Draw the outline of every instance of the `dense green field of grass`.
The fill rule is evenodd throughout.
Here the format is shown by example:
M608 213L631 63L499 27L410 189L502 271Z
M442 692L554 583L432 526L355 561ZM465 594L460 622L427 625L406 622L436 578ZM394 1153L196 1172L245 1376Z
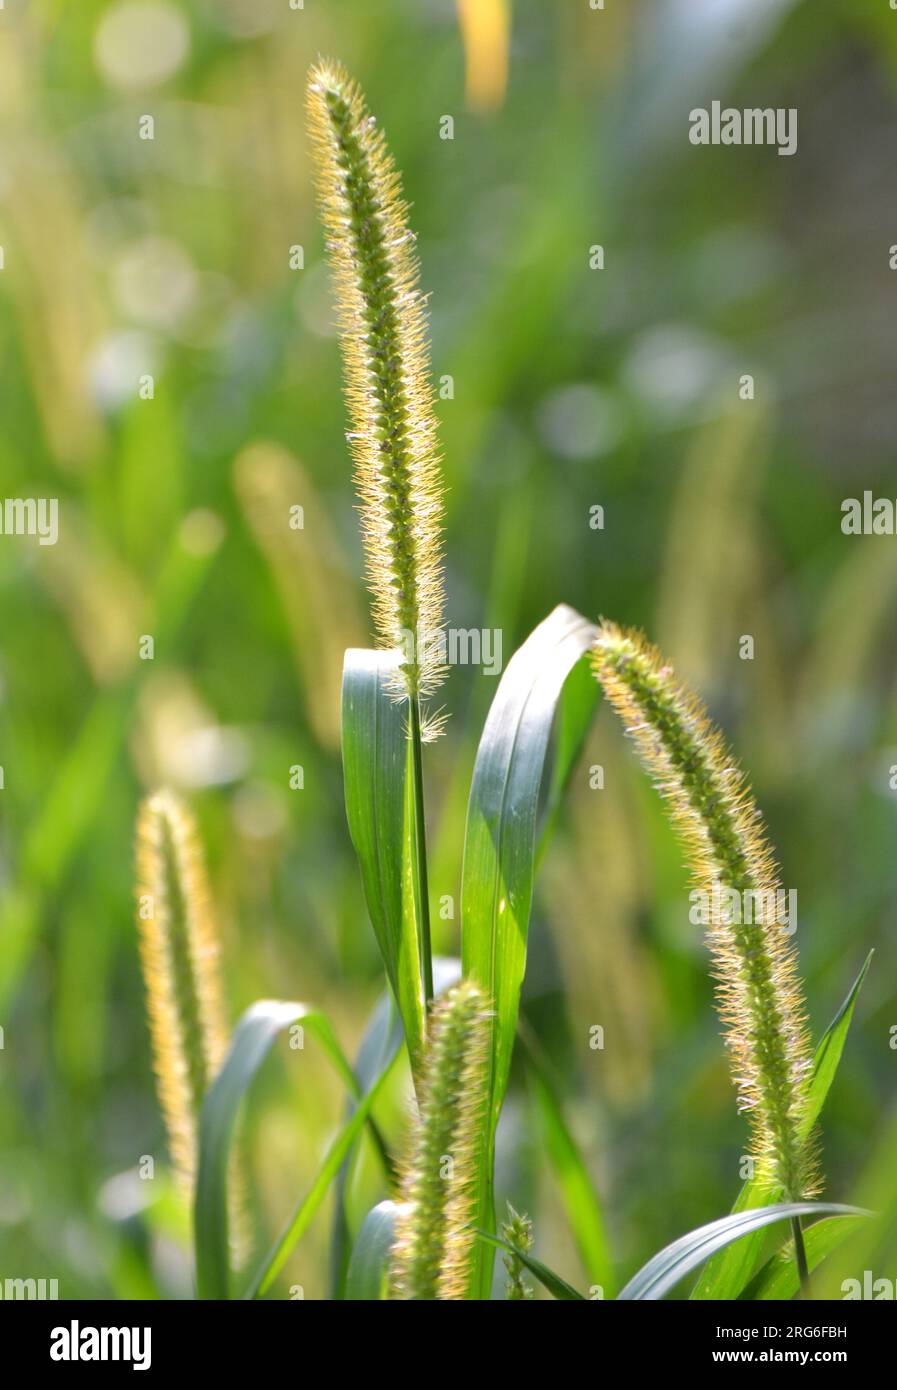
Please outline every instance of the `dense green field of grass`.
M877 0L716 4L434 0L174 1L8 0L0 15L0 464L3 498L58 499L58 538L0 534L0 1277L58 1278L61 1297L180 1299L196 1291L190 1176L179 1185L156 1089L141 962L135 826L142 799L166 786L194 818L208 871L207 927L219 944L222 1040L256 999L304 1003L254 1021L273 1051L247 1090L234 1181L243 1288L255 1271L271 1297L344 1293L349 1253L369 1210L391 1193L425 1061L426 999L415 1024L415 971L390 956L355 849L369 837L369 874L405 792L381 769L385 799L371 807L371 725L393 760L407 747L400 705L378 704L383 669L356 657L345 776L340 707L344 653L376 646L352 471L333 289L317 208L304 89L319 54L339 59L360 83L401 172L427 303L441 478L446 622L462 641L431 704L448 715L442 735L423 749L428 874L410 847L415 943L426 895L436 991L458 972L481 978L494 943L512 973L529 925L519 1024L500 998L489 1066L508 1084L495 1139L495 1196L532 1220L532 1255L578 1290L615 1294L667 1243L728 1213L747 1176L748 1128L731 1086L704 937L675 830L582 660L569 678L541 795L536 754L517 788L539 834L532 904L508 894L514 932L496 933L506 864L486 905L489 835L464 839L478 746L509 659L558 605L645 631L704 705L747 771L796 914L791 939L815 1045L874 950L821 1122L819 1200L872 1208L813 1276L815 1292L841 1298L845 1279L897 1275L897 680L897 537L842 530L844 499L896 497L892 330L897 203L889 182L897 120L897 18ZM798 150L693 145L688 113L713 102L798 109ZM403 1049L353 1125L350 1069L365 1094L392 1053L387 976L397 985L414 1066ZM212 1173L199 1292L221 1291L221 1234ZM546 737L554 715L551 642L528 648ZM519 711L520 668L492 725L493 744ZM595 633L562 616L564 640L587 648ZM479 1292L488 1287L487 1243L476 1243ZM491 763L473 788L489 806Z

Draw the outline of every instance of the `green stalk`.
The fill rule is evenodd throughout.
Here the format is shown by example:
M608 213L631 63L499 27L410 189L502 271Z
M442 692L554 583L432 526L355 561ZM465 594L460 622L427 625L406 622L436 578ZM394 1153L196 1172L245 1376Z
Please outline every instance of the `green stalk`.
M796 1263L800 1281L800 1297L804 1300L810 1300L812 1296L809 1276L809 1272L802 1229L802 1221L799 1216L791 1219L791 1226L795 1249Z
M410 698L410 732L415 825L414 834L415 859L413 868L418 916L421 977L426 1010L434 998L431 937L429 913L429 897L423 773L421 749L422 743L420 705L418 696Z
M477 1176L477 1205L478 1221L489 1235L496 1233L497 1225L494 1185L495 1161L495 1131L490 1123ZM480 1241L472 1265L467 1298L478 1301L489 1301L491 1296L495 1255L495 1248L490 1244Z

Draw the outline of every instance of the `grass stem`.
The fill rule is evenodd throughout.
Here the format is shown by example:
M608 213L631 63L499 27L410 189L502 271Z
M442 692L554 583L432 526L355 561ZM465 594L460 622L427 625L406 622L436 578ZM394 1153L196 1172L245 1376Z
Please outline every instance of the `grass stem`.
M796 1261L800 1282L800 1298L808 1302L812 1297L808 1265L803 1237L801 1217L791 1217L791 1228L794 1241Z
M419 919L421 977L424 994L425 1009L428 1009L434 995L430 922L423 775L421 748L422 743L420 703L417 695L410 697L410 729L412 749L412 771L415 823L415 884L417 892Z

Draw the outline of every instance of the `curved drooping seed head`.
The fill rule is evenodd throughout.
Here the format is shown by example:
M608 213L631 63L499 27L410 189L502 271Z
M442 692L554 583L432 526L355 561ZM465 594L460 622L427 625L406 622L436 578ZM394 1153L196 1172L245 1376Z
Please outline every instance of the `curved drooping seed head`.
M221 1065L228 1044L218 962L218 946L203 855L195 823L189 811L173 793L161 790L146 798L140 806L137 825L137 915L139 943L159 1100L169 1137L171 1156L177 1180L186 1197L192 1195L197 1157L197 1121L202 1098Z
M471 981L462 981L446 993L433 1007L430 1040L424 1068L418 1115L402 1177L401 1200L392 1259L393 1295L403 1299L458 1300L467 1296L474 1236L471 1226L475 1209L477 1177L485 1117L490 1015L483 991Z
M680 685L658 651L637 634L603 622L592 654L593 668L611 705L617 710L671 812L671 818L682 839L695 886L705 897L718 1000L741 1109L749 1113L753 1149L759 1179L794 1200L811 1194L816 1188L816 1162L807 1114L811 1056L796 959L782 905L784 897L759 813L745 778L716 730L712 728L699 701Z
M440 473L428 355L425 302L419 286L419 269L398 174L383 135L367 111L361 91L340 65L321 61L310 71L307 102L320 205L336 286L351 432L349 436L360 500L367 580L372 595L375 626L380 646L404 652L396 693L415 697L431 695L443 678L442 480Z

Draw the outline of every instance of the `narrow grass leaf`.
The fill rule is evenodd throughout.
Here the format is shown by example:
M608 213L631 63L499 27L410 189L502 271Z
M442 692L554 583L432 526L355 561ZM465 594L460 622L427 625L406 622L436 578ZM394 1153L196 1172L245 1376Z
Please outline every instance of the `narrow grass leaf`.
M733 1214L700 1227L672 1243L657 1254L630 1280L618 1296L619 1301L658 1301L713 1253L746 1236L776 1222L802 1216L834 1214L857 1216L865 1214L859 1208L835 1204L811 1202L777 1204L755 1210Z
M532 1063L530 1074L532 1091L545 1139L546 1155L555 1175L567 1215L571 1231L590 1284L601 1288L605 1298L613 1297L616 1285L610 1248L602 1205L578 1145L565 1119L562 1106L550 1075Z
M776 1252L762 1267L740 1295L742 1301L790 1300L799 1292L800 1284L793 1249L787 1244L783 1250ZM811 1273L836 1249L866 1221L867 1217L841 1215L823 1218L804 1230L803 1237L808 1267Z
M537 824L537 838L536 861L537 866L550 840L558 818L569 779L581 752L600 697L600 691L591 674L588 663L581 661L574 665L564 684L557 707L551 749L550 775L544 779Z
M401 1015L413 1071L417 1079L425 1028L425 1010L421 980L420 946L412 869L414 842L414 812L411 794L411 743L407 736L407 713L389 694L398 661L394 653L351 648L345 655L342 713L342 747L346 808L350 833L359 862L369 914L390 984Z
M363 1223L353 1248L348 1271L345 1296L348 1301L377 1301L387 1298L391 1249L395 1240L396 1219L398 1208L395 1202L388 1200L380 1203L369 1212Z
M398 1053L389 1060L385 1069L372 1087L359 1101L357 1108L335 1137L309 1190L298 1202L284 1230L250 1282L243 1297L249 1300L264 1295L271 1287L294 1247L308 1228L330 1187L342 1169L390 1076Z
M870 951L854 983L834 1019L823 1036L815 1052L813 1072L809 1093L807 1124L810 1128L820 1114L839 1065L858 996L869 969L874 952Z
M351 1067L337 1041L327 1017L321 1011L300 1003L264 1000L249 1006L236 1025L223 1066L205 1096L200 1119L199 1157L194 1214L194 1233L197 1293L200 1298L222 1299L230 1297L227 1179L233 1134L240 1105L279 1033L297 1023L314 1036L351 1092L358 1098L359 1089ZM362 1124L367 1117L368 1108L358 1107Z
M230 1295L230 1277L227 1198L227 1177L233 1132L240 1105L253 1079L279 1033L303 1015L303 1005L267 1000L255 1003L243 1014L236 1027L222 1067L205 1098L201 1114L198 1170L194 1211L194 1232L197 1294L200 1299L227 1299Z
M500 1249L515 1255L526 1268L557 1300L568 1301L586 1301L583 1295L564 1280L561 1276L530 1254L522 1251L502 1238L478 1229L476 1233L481 1241L496 1249Z
M491 1023L487 1151L479 1196L477 1224L492 1229L492 1153L495 1129L508 1081L526 958L526 947L535 868L537 813L550 736L564 683L595 640L597 628L569 607L561 605L540 624L511 659L494 697L477 753L467 817L461 896L463 974L479 983L492 999L495 1012ZM493 1256L478 1246L475 1262L475 1297L488 1297ZM569 762L574 741L567 737L565 762Z
M362 1095L366 1095L390 1061L402 1046L404 1033L392 992L387 989L382 993L369 1017L354 1065L354 1070ZM330 1298L340 1300L346 1295L346 1281L351 1252L351 1236L346 1215L346 1193L352 1169L353 1153L350 1153L342 1165L337 1179L330 1239ZM348 1123L356 1108L356 1101L349 1097L344 1120ZM393 1177L391 1162L388 1177Z

